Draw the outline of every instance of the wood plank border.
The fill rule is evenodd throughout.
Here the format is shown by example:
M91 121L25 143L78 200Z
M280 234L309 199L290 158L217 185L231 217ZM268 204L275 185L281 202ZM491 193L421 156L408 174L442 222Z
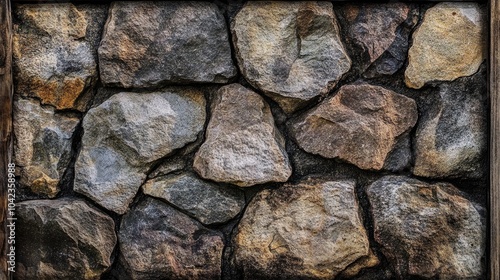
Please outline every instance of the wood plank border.
M490 121L490 180L489 203L489 274L489 279L500 280L500 0L489 0L489 7L490 33L489 67ZM12 34L11 7L10 0L0 0L0 199L0 227L2 231L0 235L0 279L11 279L12 275L7 272L6 253L7 245L5 235L6 231L7 193L7 166L11 162L12 150L12 97L13 92L12 69ZM15 2L36 3L83 2L87 3L94 2L103 2L98 0L61 1L47 0L43 1L23 0L11 0Z
M2 231L0 234L0 267L2 270L0 276L1 279L11 279L12 277L7 268L7 219L7 213L8 165L11 161L12 151L12 106L13 90L12 67L12 34L11 5L10 0L0 0L0 199L0 227Z

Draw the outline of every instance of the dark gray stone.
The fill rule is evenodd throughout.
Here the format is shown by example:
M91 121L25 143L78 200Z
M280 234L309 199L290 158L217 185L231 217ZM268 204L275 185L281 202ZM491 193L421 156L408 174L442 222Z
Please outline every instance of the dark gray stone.
M116 2L112 3L103 39L99 48L99 64L101 78L104 84L128 88L144 88L175 83L225 83L236 75L236 69L232 62L230 45L225 20L215 4L206 2L188 2L184 1L170 2L156 2L138 1L136 2Z
M123 217L119 232L120 248L119 262L128 274L128 279L142 279L146 280L163 279L220 279L221 275L222 249L224 245L221 233L206 228L186 215L179 212L170 206L158 200L147 197Z
M204 224L224 223L238 215L245 205L245 200L244 193L238 189L219 186L199 179L194 174L182 174L180 175L172 175L161 177L148 181L142 187L144 193L148 195L162 199L185 211L189 215L195 218Z
M64 199L57 200L34 200L18 203L16 211L17 220L16 225L16 250L17 270L14 275L18 279L101 279L101 274L112 265L111 255L117 240L113 220L108 216L90 206L84 200Z

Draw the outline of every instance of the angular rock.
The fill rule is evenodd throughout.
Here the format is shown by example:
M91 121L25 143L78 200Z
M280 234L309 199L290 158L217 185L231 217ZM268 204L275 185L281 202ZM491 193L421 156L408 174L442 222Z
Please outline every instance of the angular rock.
M14 9L16 21L13 38L13 58L16 93L25 96L31 96L40 99L42 103L51 105L58 109L73 109L81 111L85 111L92 96L92 87L97 79L97 55L95 49L95 43L101 36L107 10L105 6L87 5L77 7L69 3L58 3L59 4L36 5L19 5Z
M216 83L225 83L236 75L236 69L232 62L229 38L224 17L215 4L206 2L145 2L115 2L111 5L110 13L101 45L99 49L99 62L101 78L104 84L128 88L143 88L175 83L211 82Z
M216 231L210 230L164 203L148 197L123 217L119 232L120 248L119 262L126 271L130 279L142 279L146 280L155 279L220 279L221 272L222 252L224 246L222 234Z
M414 11L410 5L403 3L391 3L383 4L379 3L375 4L364 3L356 5L351 4L344 6L341 10L346 20L347 28L347 33L349 40L361 49L363 53L366 53L367 59L362 61L362 71L367 70L364 76L373 77L379 75L391 75L401 68L405 62L408 49L408 42L410 31L417 21L416 11Z
M430 81L451 81L457 78L474 74L487 56L487 27L486 12L476 3L443 2L427 10L422 23L413 35L413 44L408 53L409 64L405 72L405 82L408 87L417 89L422 87Z
M117 213L122 214L126 211L127 207L146 178L146 173L155 161L182 147L188 143L196 140L198 135L203 129L205 121L205 100L202 92L192 89L166 89L162 92L146 93L118 93L97 107L89 110L83 121L84 132L81 151L75 165L75 191L85 195L104 207Z
M225 182L244 187L270 182L286 182L292 172L286 151L283 137L274 125L274 120L268 104L256 93L238 84L232 84L220 88L214 96L211 107L212 114L207 128L205 141L195 155L194 162L194 168L201 177L219 182Z
M142 187L144 193L148 195L162 199L183 210L189 215L205 224L223 223L233 218L238 215L245 205L245 200L244 193L237 189L224 187L209 183L199 179L194 175L185 173L178 175L170 175L147 181Z
M483 273L481 260L485 252L486 231L485 226L479 213L471 202L464 198L456 188L449 184L435 184L431 185L417 180L404 177L386 176L373 183L367 190L374 222L375 239L382 247L382 251L392 264L401 279L408 279L412 276L418 276L426 278L453 279L479 279Z
M355 165L362 169L379 170L383 167L389 153L395 146L396 138L414 126L418 116L416 104L414 100L381 87L364 84L358 85L348 85L341 87L335 96L325 101L302 116L291 122L290 129L292 134L299 146L307 152L320 155L329 158L339 158Z
M370 61L373 62L381 56L390 46L396 38L396 30L399 25L404 22L410 10L408 5L401 3L390 3L388 4L368 4L360 7L350 5L345 7L345 11L348 15L347 19L349 22L348 34L361 46L368 52Z
M177 157L171 158L164 162L148 175L149 180L150 179L170 174L170 173L177 172L183 170L186 166L186 160L182 158L178 157L178 154Z
M117 240L114 230L115 225L113 219L90 206L84 200L64 199L54 200L34 200L17 203L16 214L18 219L16 223L16 258L17 264L16 279L100 279L101 274L112 265L111 255Z
M54 113L53 107L42 107L38 101L32 100L19 99L14 102L14 116L13 125L16 139L15 143L14 154L16 166L20 168L20 179L19 183L23 186L28 188L31 192L53 198L60 191L58 185L69 164L71 157L72 139L79 121L77 117L70 117Z
M339 35L339 28L331 3L325 2L289 2L283 1L267 2L251 1L246 3L233 20L231 27L236 54L241 72L251 85L261 90L272 98L287 112L291 112L313 98L327 93L351 67L351 61L347 54Z
M288 184L273 190L265 190L257 194L247 208L238 228L233 241L234 251L234 262L237 267L242 270L244 279L333 279L350 265L370 255L370 249L368 237L360 219L358 203L354 191L355 183L351 181L322 181L308 180L295 185Z
M439 84L439 92L429 97L425 98L426 104L418 107L423 108L415 136L414 143L415 164L412 172L418 176L437 178L481 178L488 171L485 160L488 147L488 129L487 125L488 113L486 102L488 100L486 84L486 74L484 70L471 77L462 78L450 83Z

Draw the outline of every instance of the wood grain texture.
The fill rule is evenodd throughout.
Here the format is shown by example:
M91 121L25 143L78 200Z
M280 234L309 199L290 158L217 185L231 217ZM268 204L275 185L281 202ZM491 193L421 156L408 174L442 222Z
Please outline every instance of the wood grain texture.
M10 0L0 0L0 227L2 231L0 234L0 268L1 270L0 279L11 279L7 270L6 255L7 245L5 235L7 232L6 224L7 198L7 171L8 165L11 159L12 151L12 100L13 94L12 71L12 28Z
M500 279L500 0L490 0L490 65L489 82L491 109L490 154L490 240L490 275L489 279Z

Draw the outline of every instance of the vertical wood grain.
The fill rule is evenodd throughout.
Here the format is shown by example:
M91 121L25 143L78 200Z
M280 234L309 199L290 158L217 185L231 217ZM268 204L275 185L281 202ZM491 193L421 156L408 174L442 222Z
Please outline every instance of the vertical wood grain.
M490 236L490 271L489 269L490 279L500 279L500 4L500 0L490 0L490 49L489 84L491 107L490 156Z
M7 245L5 235L7 231L6 224L7 198L7 171L8 165L11 159L12 151L12 98L13 94L12 73L12 29L10 0L0 0L0 228L2 229L0 233L0 266L1 272L0 279L9 279L10 276L7 270L6 255Z

